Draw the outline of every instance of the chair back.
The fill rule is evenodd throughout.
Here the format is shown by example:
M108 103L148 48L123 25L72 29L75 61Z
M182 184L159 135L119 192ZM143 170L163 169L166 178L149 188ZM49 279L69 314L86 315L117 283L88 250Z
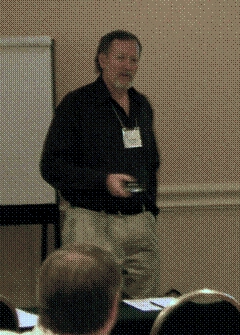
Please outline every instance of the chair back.
M226 335L228 334L235 335L240 334L240 304L235 298L223 292L207 289L203 289L188 293L178 298L176 302L161 311L154 322L150 335L166 335L170 334L179 335L177 334L185 335L189 334L193 335L208 334L222 334Z

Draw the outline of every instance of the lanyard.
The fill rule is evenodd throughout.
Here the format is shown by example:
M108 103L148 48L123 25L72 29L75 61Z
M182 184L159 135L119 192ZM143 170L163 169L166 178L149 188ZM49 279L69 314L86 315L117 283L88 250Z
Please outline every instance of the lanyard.
M116 115L116 116L120 123L122 128L123 143L125 149L132 148L142 147L142 142L140 132L140 130L137 124L137 118L136 121L136 126L133 128L129 128L125 127L116 110L112 104L112 107Z
M125 127L116 110L113 104L112 103L112 108L115 113L116 116L120 123L122 128L125 129L129 128L127 127ZM135 127L137 128L138 127L137 122L137 117L135 120L136 124Z

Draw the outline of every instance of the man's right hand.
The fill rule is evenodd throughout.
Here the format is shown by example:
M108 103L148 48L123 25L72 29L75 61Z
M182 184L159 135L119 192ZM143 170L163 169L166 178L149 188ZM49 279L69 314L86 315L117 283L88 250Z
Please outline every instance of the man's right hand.
M125 174L109 174L107 177L106 182L107 188L111 195L115 197L131 197L132 194L130 192L126 190L125 185L126 182L136 181L136 180L133 176Z

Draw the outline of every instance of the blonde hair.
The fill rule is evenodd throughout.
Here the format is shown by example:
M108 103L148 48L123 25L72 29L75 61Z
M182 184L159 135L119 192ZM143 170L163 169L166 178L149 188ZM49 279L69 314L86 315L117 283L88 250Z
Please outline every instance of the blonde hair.
M107 321L117 294L120 289L121 281L120 270L109 252L101 249L95 246L74 244L64 246L63 248L55 251L45 260L41 266L38 285L39 313L39 324L44 328L60 334L68 333L70 334L91 333L101 328Z

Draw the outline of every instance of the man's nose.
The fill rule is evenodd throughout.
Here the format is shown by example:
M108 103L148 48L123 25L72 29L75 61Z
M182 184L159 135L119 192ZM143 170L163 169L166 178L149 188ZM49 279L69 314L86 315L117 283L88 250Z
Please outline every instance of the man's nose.
M124 67L127 69L132 70L135 64L134 64L130 58L126 58L124 62Z

